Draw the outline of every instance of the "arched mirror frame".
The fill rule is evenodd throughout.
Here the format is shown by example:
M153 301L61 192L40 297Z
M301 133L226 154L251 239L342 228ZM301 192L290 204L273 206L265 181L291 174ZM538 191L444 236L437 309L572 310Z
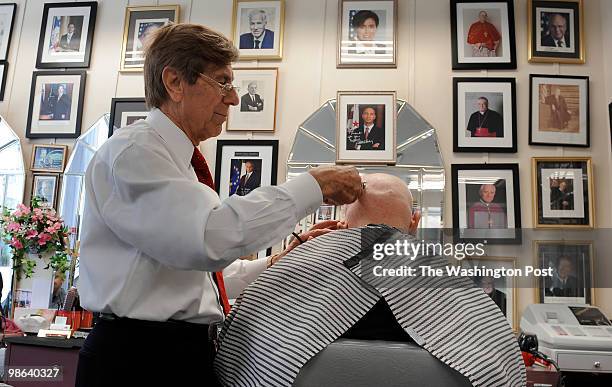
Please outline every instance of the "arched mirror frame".
M5 119L0 116L0 209L5 207L11 210L15 209L17 205L23 202L25 187L25 167L23 154L20 139ZM3 316L12 316L13 306L13 300L15 292L16 282L14 277L11 248L5 244L0 239L0 271L2 274L3 285L0 303L2 310Z
M397 120L397 163L393 165L355 165L363 174L382 172L400 177L410 188L414 198L413 208L421 211L423 216L420 225L420 229L441 229L443 225L443 206L445 182L443 161L440 153L435 129L405 101L398 99L397 104L398 115ZM287 162L287 180L312 168L323 165L334 165L336 152L336 99L330 99L308 117L298 128ZM306 217L300 224L299 229L307 229L314 221L314 217ZM342 219L341 211L336 211L335 218Z

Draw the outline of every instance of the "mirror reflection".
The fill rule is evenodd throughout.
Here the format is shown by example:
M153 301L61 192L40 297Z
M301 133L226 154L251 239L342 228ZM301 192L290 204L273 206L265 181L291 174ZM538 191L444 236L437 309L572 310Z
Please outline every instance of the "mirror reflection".
M423 216L419 227L423 229L443 227L443 204L445 183L443 161L440 153L435 129L411 106L403 100L398 99L397 136L397 163L393 165L356 165L362 174L377 173L387 173L401 178L411 190L414 198L413 210L420 210ZM336 156L336 100L332 99L325 103L308 117L298 128L287 162L287 179L291 179L299 174L317 166L335 164ZM305 230L318 221L331 216L335 219L342 219L342 208L331 211L322 207L320 211L302 220L297 229Z

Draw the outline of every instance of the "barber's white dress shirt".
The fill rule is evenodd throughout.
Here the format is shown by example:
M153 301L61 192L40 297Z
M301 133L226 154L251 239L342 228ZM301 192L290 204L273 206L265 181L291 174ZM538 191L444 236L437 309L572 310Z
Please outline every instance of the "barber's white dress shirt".
M261 187L244 197L234 195L222 202L215 191L199 182L191 164L194 147L185 134L158 109L153 109L147 118L116 132L98 151L90 163L85 178L86 196L82 228L79 291L82 305L89 310L110 313L129 318L156 321L172 319L201 323L215 322L224 319L211 273L224 269L228 285L238 282L245 286L265 269L266 260L234 262L236 258L270 246L289 234L298 220L315 211L322 202L322 193L316 181L308 172L278 186Z

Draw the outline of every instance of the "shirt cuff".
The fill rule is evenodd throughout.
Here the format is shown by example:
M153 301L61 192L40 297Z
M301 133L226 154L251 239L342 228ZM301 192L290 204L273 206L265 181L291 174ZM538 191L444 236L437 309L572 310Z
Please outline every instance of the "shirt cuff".
M314 177L311 174L306 172L299 175L295 178L284 183L280 186L287 190L290 196L294 199L296 207L297 218L301 219L307 215L314 213L323 201L322 192L318 183Z

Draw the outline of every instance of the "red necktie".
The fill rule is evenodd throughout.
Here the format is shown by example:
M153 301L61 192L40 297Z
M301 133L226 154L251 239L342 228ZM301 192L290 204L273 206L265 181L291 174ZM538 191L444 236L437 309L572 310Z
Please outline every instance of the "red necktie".
M214 190L215 190L214 182L206 161L199 149L194 147L194 151L192 156L191 163L194 169L200 183L204 184ZM226 315L230 312L230 307L225 288L222 272L215 272L213 277L217 286L219 294L220 302L222 306L224 314Z

